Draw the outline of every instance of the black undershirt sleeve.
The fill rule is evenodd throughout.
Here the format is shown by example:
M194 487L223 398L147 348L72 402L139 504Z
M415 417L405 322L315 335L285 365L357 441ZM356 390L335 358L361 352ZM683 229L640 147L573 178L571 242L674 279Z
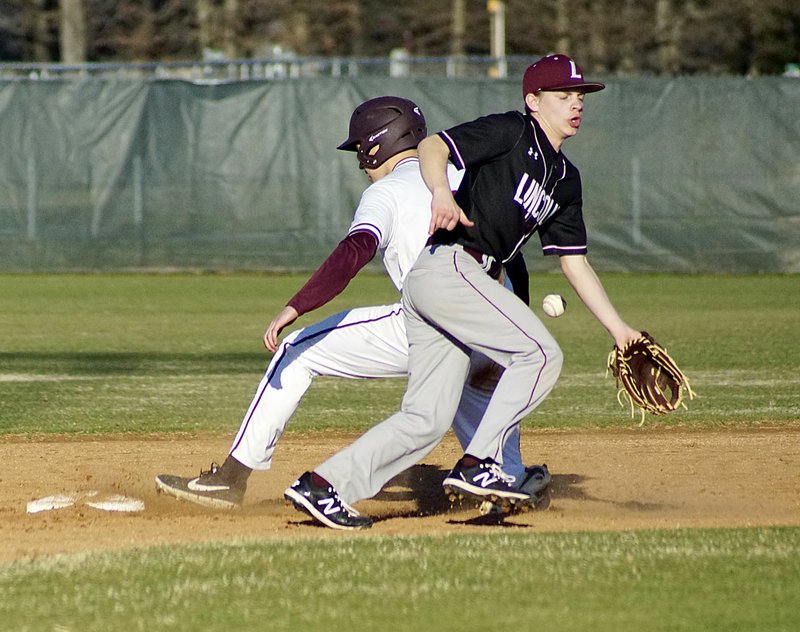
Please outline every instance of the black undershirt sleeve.
M378 245L377 236L364 230L350 234L344 238L307 282L286 304L292 307L301 315L314 310L327 303L344 290L350 281L376 254Z

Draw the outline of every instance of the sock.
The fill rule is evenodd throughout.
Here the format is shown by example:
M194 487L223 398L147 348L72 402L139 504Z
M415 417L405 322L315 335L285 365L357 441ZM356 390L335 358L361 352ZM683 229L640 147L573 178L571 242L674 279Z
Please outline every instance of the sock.
M482 461L481 460L471 455L465 454L461 460L463 466L468 467L473 467Z
M239 462L235 458L230 455L229 454L221 468L224 479L229 483L233 485L245 485L252 471L252 469Z
M331 487L330 483L324 478L315 472L311 472L311 479L313 484L318 487Z

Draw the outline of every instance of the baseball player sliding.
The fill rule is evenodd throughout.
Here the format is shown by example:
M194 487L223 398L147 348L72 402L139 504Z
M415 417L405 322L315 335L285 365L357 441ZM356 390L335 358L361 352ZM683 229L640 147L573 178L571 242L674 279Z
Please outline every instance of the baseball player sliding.
M269 470L276 444L314 377L321 375L348 378L380 378L407 377L408 367L408 343L402 304L353 308L296 331L278 343L280 333L300 316L323 305L342 292L349 282L379 251L393 284L401 291L406 277L429 235L431 195L421 177L416 147L427 133L425 120L419 108L411 101L396 97L379 97L359 105L351 116L348 138L338 149L355 152L360 165L372 183L363 193L347 235L301 289L271 321L264 335L265 346L275 353L245 415L226 460L193 478L159 473L155 478L157 490L203 505L228 509L242 504L251 470ZM500 371L484 356L474 355L471 363L473 379L464 389L462 405L452 411L446 425L453 424L463 446L471 441ZM526 495L542 490L551 478L545 466L524 467L521 457L518 432L512 432L504 454L505 473ZM371 525L371 519L361 516L331 489L323 511L312 505L305 509L321 522L333 528L357 528ZM527 297L528 276L523 263L516 266L515 284L521 296ZM455 190L463 173L450 166L447 177Z
M409 381L400 411L367 431L357 441L299 479L284 493L287 498L325 524L318 514L333 501L351 503L375 495L387 481L427 455L443 439L458 405L470 360L464 349L483 354L505 368L479 424L463 455L443 483L451 497L462 495L513 505L529 501L529 494L503 471L504 447L521 420L547 397L559 377L563 355L554 338L524 302L494 281L503 263L512 259L535 231L539 233L544 253L559 255L562 270L574 290L620 348L641 334L621 320L586 258L587 242L582 210L581 180L578 170L561 152L562 143L577 134L583 119L584 95L605 88L602 84L585 81L578 65L566 55L550 55L529 66L523 77L524 114L516 111L482 117L424 139L419 146L420 172L432 194L430 240L405 279L402 296L409 347ZM447 176L448 160L466 171L455 197ZM360 516L355 524L366 525L368 519Z

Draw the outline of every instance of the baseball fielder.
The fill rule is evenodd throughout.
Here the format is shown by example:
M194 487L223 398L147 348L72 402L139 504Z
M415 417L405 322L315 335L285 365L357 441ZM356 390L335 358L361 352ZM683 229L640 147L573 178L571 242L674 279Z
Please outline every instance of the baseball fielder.
M544 400L558 379L563 356L555 340L523 301L494 281L503 263L511 260L534 232L538 232L544 253L560 256L561 269L581 299L620 347L640 334L620 319L586 258L587 242L582 212L581 182L578 170L561 152L563 142L578 133L582 120L585 94L603 89L604 85L585 81L578 65L566 55L551 55L528 67L522 80L526 111L489 115L423 139L419 147L420 169L432 195L431 239L407 276L402 295L409 346L409 382L400 411L364 433L356 442L299 479L284 494L302 509L327 507L333 497L349 504L375 495L388 480L428 454L443 438L458 405L463 383L469 369L468 350L486 355L505 369L466 451L444 482L446 492L515 505L529 500L526 491L515 486L502 468L504 447L522 419ZM446 176L448 159L466 172L455 197ZM362 515L358 526L369 526Z
M229 455L221 467L215 466L195 478L161 474L155 477L157 489L183 499L213 507L229 508L241 505L251 470L269 470L274 450L285 427L314 378L319 375L350 378L377 378L406 377L408 368L408 344L401 304L354 308L292 333L279 345L278 334L301 315L320 307L340 293L363 266L379 251L391 280L400 291L406 276L428 237L431 196L420 175L416 146L426 134L425 118L413 102L397 97L380 97L361 104L352 114L348 138L338 149L356 152L360 165L372 183L363 193L347 235L305 285L271 321L264 336L265 346L275 353L259 385L234 440ZM492 380L479 379L478 375L493 374L491 361L476 356L473 363L475 379L464 391L464 401L455 418L456 435L465 446L473 436L494 384ZM539 489L549 482L549 472L541 466L527 468L522 464L518 434L509 441L505 456L507 474L529 489ZM334 504L324 516L331 524L349 522L352 509ZM527 295L528 274L523 265L517 276L521 294ZM462 174L451 167L447 173L454 190L459 184Z

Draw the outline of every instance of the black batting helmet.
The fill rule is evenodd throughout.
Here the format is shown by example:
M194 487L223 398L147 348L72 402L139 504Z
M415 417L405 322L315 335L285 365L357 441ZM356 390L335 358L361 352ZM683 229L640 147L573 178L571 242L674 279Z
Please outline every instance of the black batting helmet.
M427 136L427 129L425 119L418 106L411 101L400 97L386 96L369 100L358 106L351 115L348 138L338 149L357 152L358 159L362 168L376 169L388 159L404 150L416 148L419 142ZM369 154L377 145L379 149L373 155Z

